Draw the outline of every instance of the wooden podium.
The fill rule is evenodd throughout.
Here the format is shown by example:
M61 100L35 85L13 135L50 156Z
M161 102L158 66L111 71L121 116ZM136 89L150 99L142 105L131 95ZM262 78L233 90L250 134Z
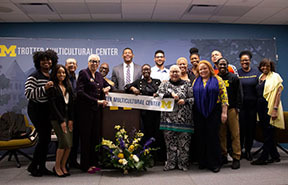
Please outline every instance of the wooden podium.
M115 137L116 130L114 128L115 125L118 125L125 126L125 130L126 130L128 134L134 128L138 130L140 129L140 110L136 109L127 109L119 107L105 107L103 111L102 130L102 137L106 139L108 139L114 141Z

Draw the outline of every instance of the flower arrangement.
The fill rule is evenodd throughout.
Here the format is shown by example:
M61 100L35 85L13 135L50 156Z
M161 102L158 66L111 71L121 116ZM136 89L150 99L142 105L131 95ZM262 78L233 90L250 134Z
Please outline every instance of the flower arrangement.
M134 130L129 137L124 127L122 127L119 125L115 125L114 129L116 130L115 139L115 143L109 140L103 138L100 145L96 146L96 150L103 148L105 153L104 157L105 156L106 166L114 166L115 168L119 168L123 170L124 174L128 174L128 170L146 170L147 167L152 167L154 163L153 158L151 152L153 150L158 150L148 146L156 139L150 138L142 147L141 140L144 135L142 132Z

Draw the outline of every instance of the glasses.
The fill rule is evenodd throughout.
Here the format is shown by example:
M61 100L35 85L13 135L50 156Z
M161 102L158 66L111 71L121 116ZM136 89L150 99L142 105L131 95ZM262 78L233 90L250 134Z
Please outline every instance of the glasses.
M93 63L94 64L100 63L100 60L90 60L89 62Z

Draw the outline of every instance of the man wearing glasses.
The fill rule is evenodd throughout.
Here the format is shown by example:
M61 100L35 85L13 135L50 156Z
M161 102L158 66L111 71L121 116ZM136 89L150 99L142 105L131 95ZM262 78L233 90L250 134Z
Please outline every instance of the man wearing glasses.
M168 81L169 79L169 71L168 69L164 67L165 60L165 55L164 51L160 50L157 50L154 55L155 66L151 68L151 77L154 79L158 79L162 81Z

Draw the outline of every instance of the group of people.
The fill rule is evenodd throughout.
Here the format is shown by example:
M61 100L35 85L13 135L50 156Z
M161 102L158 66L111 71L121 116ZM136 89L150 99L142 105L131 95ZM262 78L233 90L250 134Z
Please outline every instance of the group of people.
M69 160L69 167L78 167L89 173L94 173L100 170L98 163L98 154L95 150L95 146L99 144L101 140L102 110L108 103L104 97L109 91L122 92L165 98L172 98L176 101L172 112L162 112L147 110L141 110L141 128L144 133L144 140L153 137L157 138L154 146L161 149L156 153L155 160L165 161L164 171L172 170L177 168L184 171L188 170L191 160L199 164L199 169L208 169L214 172L219 172L222 165L227 163L227 156L229 152L233 159L231 169L240 169L240 159L245 158L250 161L252 160L251 150L253 143L256 121L256 114L259 114L259 122L263 129L264 141L263 150L259 158L251 162L252 165L260 165L280 161L280 157L277 151L274 135L275 128L284 128L283 110L280 99L283 87L280 75L276 73L274 63L266 58L261 61L258 69L251 68L252 52L243 50L239 55L241 67L239 71L223 57L220 51L216 50L211 53L211 60L213 64L205 60L200 61L200 55L197 48L190 48L190 61L193 67L188 70L188 60L184 57L177 58L176 64L167 69L164 65L166 59L164 51L158 49L154 55L155 66L151 67L149 64L139 65L133 62L134 55L132 48L125 48L122 53L123 63L113 68L111 81L106 76L109 72L109 65L105 63L100 64L100 56L93 54L88 57L88 67L80 71L77 80L75 73L78 64L74 58L67 59L65 66L58 64L57 54L51 50L35 52L33 58L36 70L28 78L25 84L25 95L29 99L28 108L28 115L39 134L39 141L35 149L32 162L27 169L34 176L48 175L52 173L45 166L46 157L50 140L51 128L53 127L59 141L53 173L59 177L65 177L70 175L67 164ZM77 161L77 151L80 139L81 150L80 167Z

